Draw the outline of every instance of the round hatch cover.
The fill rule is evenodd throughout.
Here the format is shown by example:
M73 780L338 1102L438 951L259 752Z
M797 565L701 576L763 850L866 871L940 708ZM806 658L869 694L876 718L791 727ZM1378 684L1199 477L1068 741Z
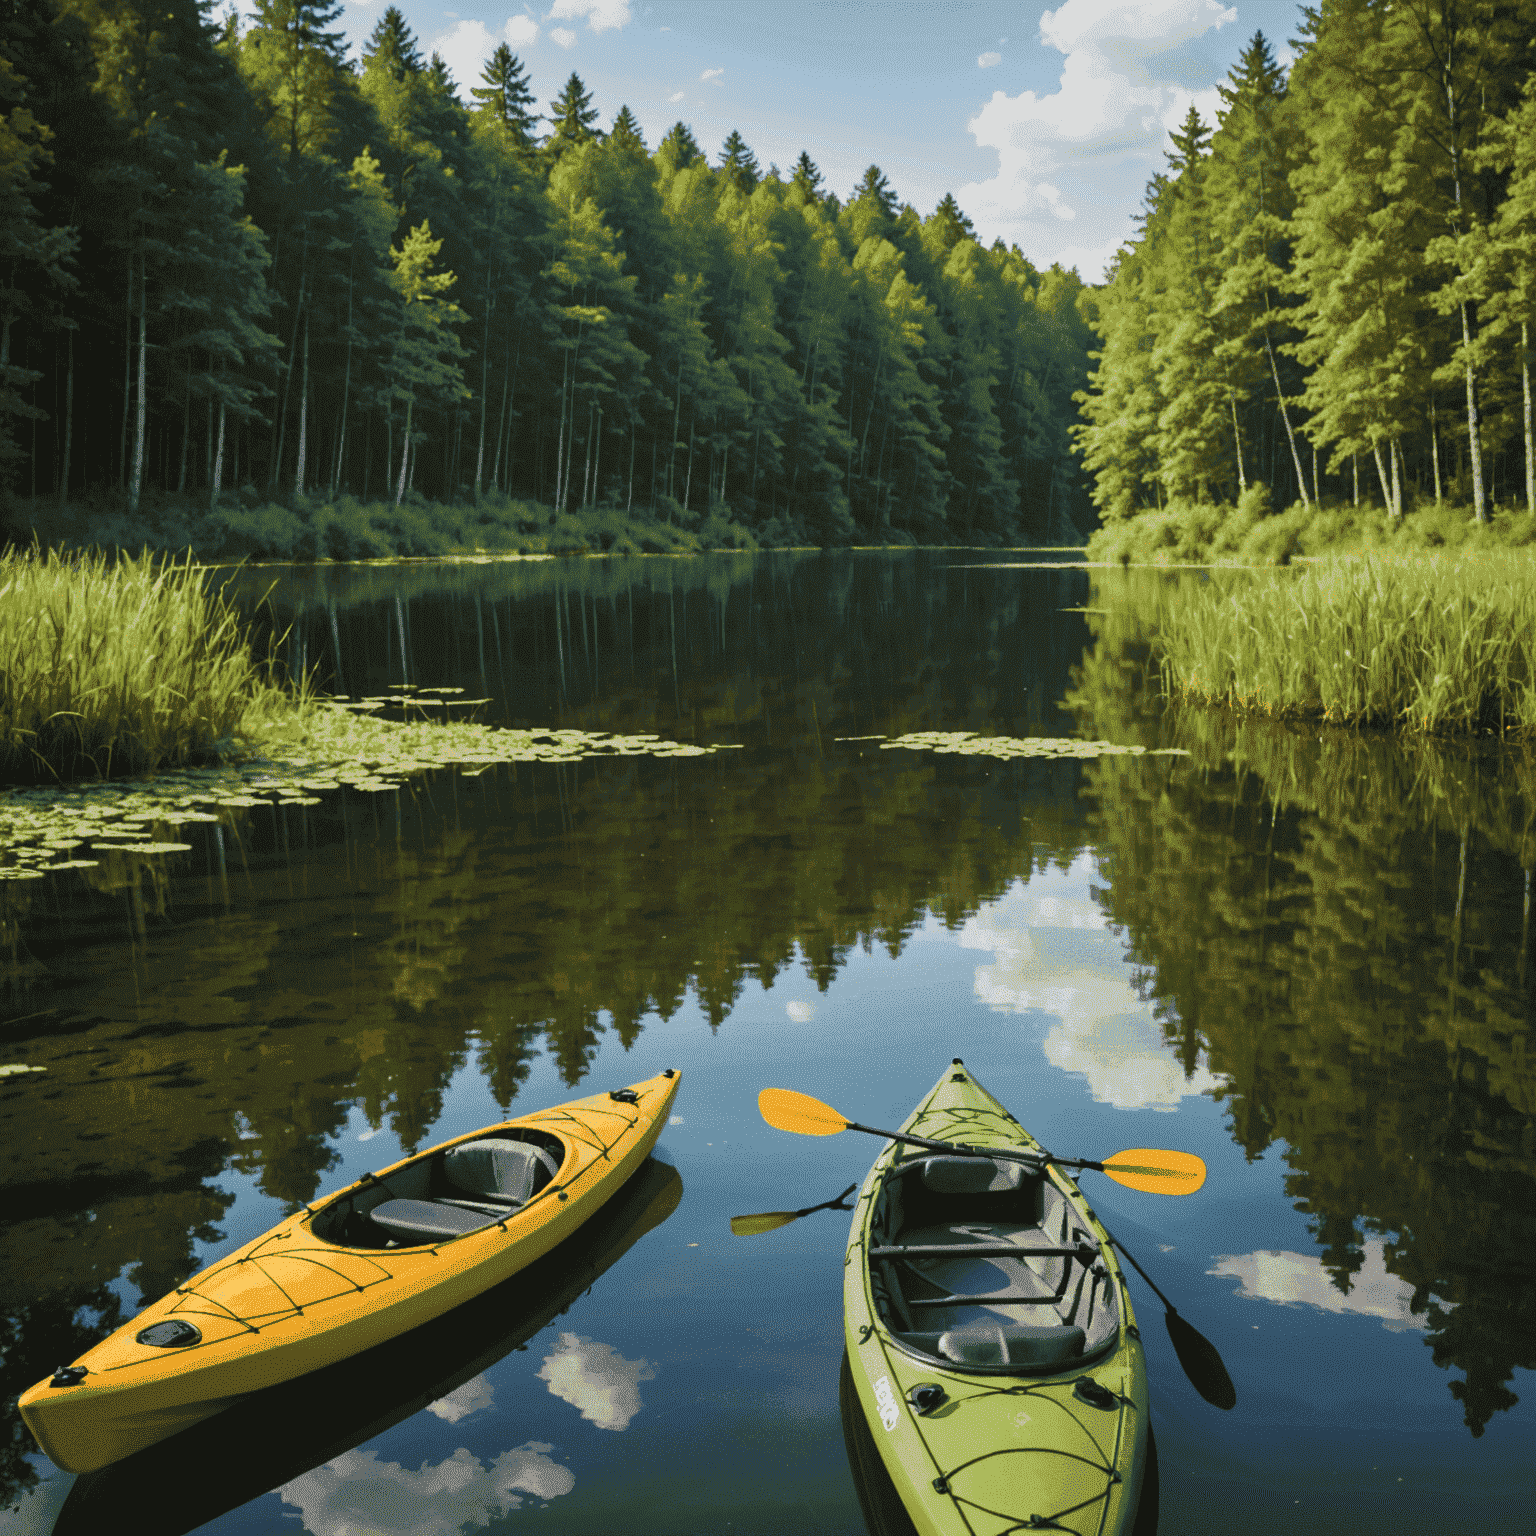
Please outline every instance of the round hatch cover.
M201 1341L201 1333L195 1325L179 1320L166 1320L144 1328L136 1336L138 1342L145 1345L164 1348L186 1347Z

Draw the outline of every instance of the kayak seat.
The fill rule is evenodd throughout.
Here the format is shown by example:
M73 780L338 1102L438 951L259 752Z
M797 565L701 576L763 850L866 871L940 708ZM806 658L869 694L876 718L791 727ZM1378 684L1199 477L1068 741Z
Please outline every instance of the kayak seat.
M960 1364L1050 1366L1063 1364L1084 1354L1086 1339L1084 1330L1079 1326L1018 1324L979 1321L946 1331L936 1340L935 1354Z
M493 1215L439 1202L407 1199L385 1201L370 1213L371 1220L399 1242L408 1246L448 1240L492 1224L499 1218Z
M558 1174L558 1165L549 1151L526 1142L507 1139L482 1138L450 1149L444 1154L442 1171L445 1181L459 1194L516 1208L524 1204Z
M1024 1187L1027 1171L1020 1163L976 1157L936 1156L925 1160L921 1166L921 1180L925 1189L941 1194L960 1195L1014 1191Z
M428 1199L390 1199L377 1206L370 1212L371 1221L400 1243L414 1245L448 1240L504 1220L551 1182L559 1167L551 1153L541 1147L511 1139L484 1138L449 1149L441 1159L441 1181L448 1189Z

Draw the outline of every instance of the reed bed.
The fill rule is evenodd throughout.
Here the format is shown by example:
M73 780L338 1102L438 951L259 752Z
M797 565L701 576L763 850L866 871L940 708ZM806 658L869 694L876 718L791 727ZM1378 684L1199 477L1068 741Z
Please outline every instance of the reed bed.
M1536 736L1536 554L1525 550L1483 550L1444 556L1331 558L1297 571L1226 581L1184 584L1165 596L1158 644L1165 687L1174 694L1281 716L1312 718L1350 726L1381 725L1419 733L1489 733Z
M307 710L306 690L284 687L269 664L256 659L237 610L191 561L152 556L111 560L100 554L77 556L34 550L0 553L0 782L29 782L124 776L232 755L247 735Z

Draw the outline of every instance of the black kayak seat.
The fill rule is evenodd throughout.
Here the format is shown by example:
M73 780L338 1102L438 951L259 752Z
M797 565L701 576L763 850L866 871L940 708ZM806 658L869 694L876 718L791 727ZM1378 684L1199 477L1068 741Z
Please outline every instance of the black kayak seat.
M545 1149L521 1141L483 1138L450 1149L444 1154L443 1171L446 1180L456 1189L467 1195L508 1202L515 1207L523 1204L558 1173L558 1163Z
M554 1155L540 1147L513 1140L484 1138L451 1148L443 1156L442 1170L445 1181L469 1199L445 1195L432 1200L391 1199L372 1209L371 1220L399 1242L416 1245L454 1238L505 1219L549 1183L559 1170Z
M983 1157L936 1156L926 1159L921 1166L921 1179L925 1188L936 1193L959 1195L1016 1190L1022 1187L1029 1170L1019 1163Z
M1066 1363L1083 1355L1086 1343L1085 1331L1080 1327L1071 1325L1039 1325L978 1321L947 1331L937 1337L932 1352L958 1364L992 1365L1049 1366Z
M459 1205L411 1199L395 1199L383 1203L370 1213L371 1220L388 1232L391 1237L406 1245L417 1245L450 1239L492 1224L499 1218L482 1210L469 1209Z

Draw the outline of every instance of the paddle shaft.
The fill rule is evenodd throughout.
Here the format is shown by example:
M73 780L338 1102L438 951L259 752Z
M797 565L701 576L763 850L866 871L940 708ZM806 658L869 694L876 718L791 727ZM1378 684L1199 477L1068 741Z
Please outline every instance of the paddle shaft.
M1058 1158L1047 1152L1019 1152L1004 1148L978 1148L950 1142L929 1139L867 1126L851 1121L845 1123L847 1129L862 1132L904 1144L920 1147L944 1154L1015 1161L1040 1171L1047 1164L1104 1172L1104 1164L1091 1160Z
M1136 1260L1113 1235L1106 1234L1115 1248L1126 1258L1170 1313L1178 1316L1176 1308Z

